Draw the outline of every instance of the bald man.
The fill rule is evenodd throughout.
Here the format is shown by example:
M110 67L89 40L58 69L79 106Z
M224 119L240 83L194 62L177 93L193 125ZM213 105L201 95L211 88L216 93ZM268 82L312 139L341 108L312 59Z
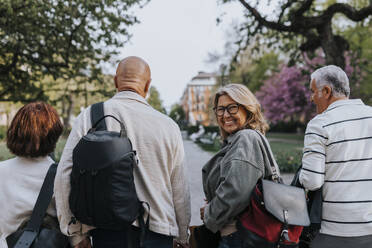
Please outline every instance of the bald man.
M176 237L175 242L179 247L186 246L188 238L187 231L190 220L190 203L188 186L184 171L184 150L179 128L170 118L152 108L145 99L151 83L151 72L148 64L142 59L138 57L128 57L119 62L114 80L117 93L110 99L104 102L104 113L112 115L116 117L125 124L127 133L139 160L138 166L134 168L134 179L138 198L142 201L149 203L150 207L150 224L144 244L145 248L171 248L173 244L173 237ZM131 230L115 231L95 228L77 222L71 223L72 214L69 208L68 199L70 192L70 177L72 165L72 151L82 136L86 134L91 127L90 106L79 114L75 121L65 146L58 169L55 182L55 196L58 215L62 232L68 235L72 235L76 238L71 244L76 247L87 247L85 238L89 233L92 237L94 248L127 247L126 233L130 231L133 235L134 240L138 241L139 229L132 226ZM120 131L120 125L112 118L105 118L107 129L111 131ZM138 247L137 241L133 247Z

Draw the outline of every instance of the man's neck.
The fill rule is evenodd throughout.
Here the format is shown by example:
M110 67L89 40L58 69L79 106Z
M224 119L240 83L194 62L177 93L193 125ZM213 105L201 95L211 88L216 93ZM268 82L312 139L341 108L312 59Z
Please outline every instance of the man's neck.
M122 92L127 91L133 92L138 94L138 92L136 90L132 89L120 89L122 90L118 90L118 92Z
M337 101L344 100L348 100L349 98L345 96L341 97L332 97L330 100L329 105L330 105L335 102Z
M126 91L130 91L138 94L142 96L143 97L145 97L142 91L140 91L140 90L133 87L124 87L126 86L118 88L117 89L118 92Z
M342 100L348 100L349 98L345 96L341 97L336 97L332 96L332 97L329 101L327 107L327 108L332 104L335 102Z

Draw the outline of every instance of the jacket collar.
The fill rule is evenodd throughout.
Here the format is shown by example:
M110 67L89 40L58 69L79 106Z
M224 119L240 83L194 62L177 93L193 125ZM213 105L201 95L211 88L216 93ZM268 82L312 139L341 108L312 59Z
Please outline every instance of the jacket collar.
M329 105L327 109L324 112L324 113L337 107L347 105L364 105L363 101L360 99L346 99L344 100L338 100Z
M121 92L117 92L113 97L113 99L129 99L137 101L149 106L150 106L146 99L142 97L142 96L135 92L131 91L119 91Z

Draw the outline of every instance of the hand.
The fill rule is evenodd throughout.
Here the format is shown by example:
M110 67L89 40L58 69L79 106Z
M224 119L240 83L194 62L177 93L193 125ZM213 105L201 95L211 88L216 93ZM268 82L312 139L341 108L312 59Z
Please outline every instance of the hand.
M180 243L176 241L173 241L173 248L189 248L190 247L189 244L185 243Z
M90 238L86 238L83 240L78 244L73 247L74 248L89 248L93 247L91 245Z
M205 206L201 208L200 209L200 217L203 222L204 222L204 214Z

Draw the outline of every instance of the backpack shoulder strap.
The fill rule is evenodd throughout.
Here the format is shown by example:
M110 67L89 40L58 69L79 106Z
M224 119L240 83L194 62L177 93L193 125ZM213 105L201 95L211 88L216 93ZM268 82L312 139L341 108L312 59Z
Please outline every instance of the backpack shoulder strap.
M53 163L50 167L45 178L43 183L35 205L32 213L30 221L28 222L24 231L18 240L14 248L30 248L37 235L41 226L44 217L47 209L50 203L53 193L54 184L54 180L56 173L57 168L57 164Z
M104 118L104 104L103 102L99 102L94 104L91 106L91 120L92 128L103 116ZM107 130L107 128L105 120L101 120L96 127L96 130Z

